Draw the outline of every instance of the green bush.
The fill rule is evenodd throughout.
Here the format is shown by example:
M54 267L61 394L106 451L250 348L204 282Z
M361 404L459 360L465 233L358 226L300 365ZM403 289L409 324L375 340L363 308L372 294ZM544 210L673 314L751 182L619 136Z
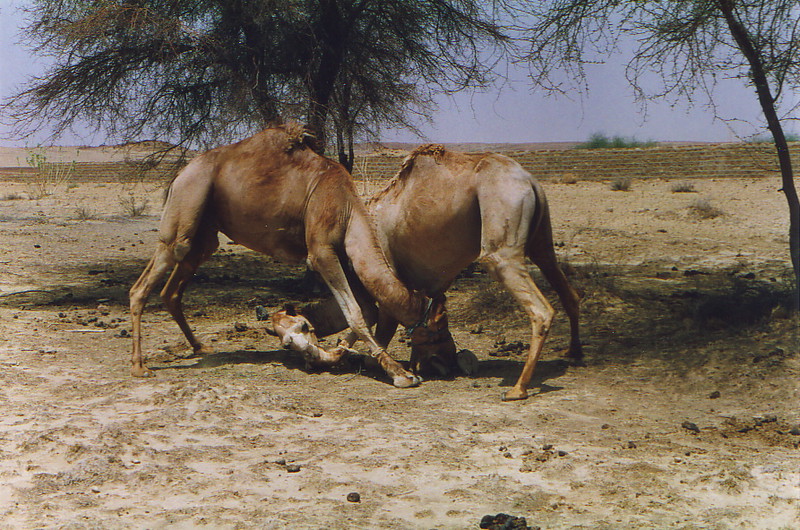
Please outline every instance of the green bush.
M598 149L611 148L615 149L649 147L655 146L657 142L651 141L639 141L633 138L626 138L619 136L609 137L601 133L593 133L590 137L588 141L576 146L577 149Z

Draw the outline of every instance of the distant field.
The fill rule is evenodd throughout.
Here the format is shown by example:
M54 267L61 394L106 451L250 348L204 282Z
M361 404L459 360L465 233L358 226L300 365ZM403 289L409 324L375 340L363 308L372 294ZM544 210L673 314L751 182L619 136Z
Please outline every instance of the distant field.
M763 177L777 174L778 168L773 146L769 144L724 143L720 144L691 144L671 143L645 148L623 149L571 149L577 144L563 143L538 144L450 144L451 148L466 151L492 151L505 153L518 161L529 171L541 180L564 179L601 180L621 177L686 179L692 178ZM125 146L107 147L51 147L41 151L50 163L57 165L74 165L71 178L76 181L95 181L168 180L180 165L176 155L167 156L158 164L146 163L145 158L163 145L151 142ZM385 144L380 147L362 146L352 173L356 179L370 182L388 179L394 175L413 144ZM0 180L27 180L35 178L36 171L25 162L32 150L21 148L0 148ZM793 144L794 166L800 168L800 144Z

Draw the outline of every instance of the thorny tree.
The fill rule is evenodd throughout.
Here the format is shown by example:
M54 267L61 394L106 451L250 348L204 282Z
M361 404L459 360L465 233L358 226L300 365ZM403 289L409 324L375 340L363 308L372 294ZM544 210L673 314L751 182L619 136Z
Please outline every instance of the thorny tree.
M584 79L583 64L614 51L623 34L634 36L638 46L628 66L628 78L642 97L692 97L697 90L711 94L714 80L720 76L740 77L754 87L769 130L774 139L782 180L782 189L788 202L790 219L790 253L797 289L800 293L800 205L794 183L791 159L779 112L782 106L787 117L796 111L790 96L800 90L800 0L553 0L535 4L521 3L506 3L515 14L532 23L516 26L526 45L520 59L529 63L535 82L551 89L559 89L554 74L565 69L580 80ZM663 91L654 94L644 92L640 79L653 70L660 73L664 82Z
M504 38L476 0L381 1L365 0L30 0L27 5L30 23L23 35L36 53L51 58L52 66L42 76L32 79L22 91L5 102L2 110L23 135L49 124L57 135L80 121L123 141L149 136L202 146L245 135L270 123L290 118L305 121L318 139L318 150L326 148L326 127L333 127L347 144L356 132L374 130L385 124L406 124L415 114L429 113L434 92L458 90L487 83L493 62L503 51Z

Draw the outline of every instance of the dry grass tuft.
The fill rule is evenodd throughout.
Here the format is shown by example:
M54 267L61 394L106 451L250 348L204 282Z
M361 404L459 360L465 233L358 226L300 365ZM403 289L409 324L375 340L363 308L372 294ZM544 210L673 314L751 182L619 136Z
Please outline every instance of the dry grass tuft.
M700 220L712 219L724 215L724 212L711 204L710 199L706 198L702 198L694 201L688 207L690 216Z
M678 183L674 183L671 187L671 191L674 193L695 193L696 191L694 184L687 182L680 182Z
M121 197L119 201L124 214L130 217L139 217L145 214L149 207L149 200L146 198L139 199L134 193L130 193L127 197Z
M632 179L627 177L621 177L623 178L618 178L611 182L610 189L614 191L629 191L632 183Z
M567 173L563 175L562 176L559 181L562 184L569 184L567 185L577 184L578 180L578 178L575 174L571 173Z

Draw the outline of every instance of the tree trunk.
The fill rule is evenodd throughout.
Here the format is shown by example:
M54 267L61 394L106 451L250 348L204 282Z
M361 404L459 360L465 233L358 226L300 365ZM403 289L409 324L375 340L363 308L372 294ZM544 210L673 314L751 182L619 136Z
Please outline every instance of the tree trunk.
M796 310L800 305L800 203L794 183L793 171L788 144L779 118L776 111L774 101L759 53L756 49L746 29L734 12L734 0L717 0L717 4L724 16L731 33L737 45L749 63L753 82L770 131L774 139L781 172L782 184L782 190L788 203L790 224L790 255L795 277L795 290L794 305Z
M335 83L343 61L347 35L346 23L338 6L336 0L323 0L320 18L313 31L316 42L320 43L319 55L316 67L309 77L308 84L309 99L308 120L307 127L316 136L315 149L319 154L324 154L327 144L325 127L329 111L329 105L334 89Z

